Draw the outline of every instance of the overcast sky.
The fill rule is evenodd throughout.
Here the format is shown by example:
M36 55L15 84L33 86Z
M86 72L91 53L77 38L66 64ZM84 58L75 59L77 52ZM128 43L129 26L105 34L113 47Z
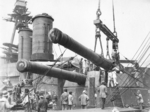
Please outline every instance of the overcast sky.
M98 7L98 0L27 0L27 3L28 11L30 11L32 16L43 13L47 13L53 17L54 21L53 26L59 29L87 47L93 50L94 49L95 33L95 26L93 22L96 18L96 11ZM150 0L114 0L115 12L116 25L116 29L118 34L119 42L119 50L121 54L121 58L123 58L122 55L126 56L128 59L132 59L133 56L140 45L150 30ZM1 18L0 19L1 28L0 29L0 45L4 42L10 42L14 24L6 21L2 20L2 17L9 17L6 15L12 13L14 6L16 0L1 0L0 5L1 8L0 13ZM101 17L100 17L104 24L112 31L113 31L112 7L112 0L101 0L101 6L100 8L102 13ZM102 34L102 42L105 55L106 55L106 36ZM60 51L57 44L54 46L56 52L58 57L60 55ZM73 56L76 55L68 50L67 50L64 56ZM17 31L14 42L14 44L18 44L18 31ZM98 43L97 48L98 48L96 52L101 53L99 44ZM61 48L62 52L64 49L62 46ZM111 45L110 43L110 53L111 51ZM32 25L29 27L32 28Z

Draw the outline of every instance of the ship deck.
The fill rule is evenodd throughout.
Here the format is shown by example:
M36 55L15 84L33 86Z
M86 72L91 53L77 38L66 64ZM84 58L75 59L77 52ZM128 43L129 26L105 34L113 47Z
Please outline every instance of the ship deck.
M112 112L113 108L114 107L106 107L106 108L102 110L101 108L94 108L86 109L82 109L68 110L58 110L57 112L59 112L59 111L64 112L68 111L66 112ZM140 110L131 108L116 108L120 111L118 112L142 112ZM50 110L47 112L56 112L55 110Z

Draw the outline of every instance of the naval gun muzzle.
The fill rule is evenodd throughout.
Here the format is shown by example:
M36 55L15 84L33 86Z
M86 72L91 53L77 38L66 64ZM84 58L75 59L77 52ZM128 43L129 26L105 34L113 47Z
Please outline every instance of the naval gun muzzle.
M55 78L64 79L69 81L78 83L80 85L84 85L86 80L86 75L81 74L76 72L68 71L61 69L49 66L44 65L29 61L25 60L21 60L17 62L17 70L20 72L28 72L35 73L41 75L45 75L46 73L46 76L55 77Z
M60 44L61 45L80 55L94 63L95 65L103 68L106 70L111 70L114 66L115 68L114 62L110 60L106 59L102 56L87 48L76 41L70 37L66 34L62 32L58 29L56 28L54 28L50 30L48 36L51 42Z

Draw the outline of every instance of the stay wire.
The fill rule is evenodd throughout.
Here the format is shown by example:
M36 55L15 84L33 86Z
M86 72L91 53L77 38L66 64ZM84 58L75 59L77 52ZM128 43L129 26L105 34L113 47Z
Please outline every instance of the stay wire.
M44 78L47 74L56 64L59 60L64 54L66 50L66 48L64 51L55 62L51 67L52 68L48 69L42 77L42 78L39 82Z
M144 41L142 43L134 55L131 60L133 60L135 58L135 61L138 57L135 56L137 55L141 48L148 37L150 33L150 30L146 37L145 37ZM129 66L129 64L127 66ZM135 57L136 57L136 58Z
M37 88L37 87L41 80L46 76L49 71L53 68L62 56L63 56L67 49L65 49L63 53L59 56L55 62L51 67L52 68L48 69L42 77L40 76L33 80L33 81L39 79L40 77L40 81L39 80L36 86L36 90Z
M59 44L58 45L59 49L62 55L62 51Z
M135 77L135 80L129 84L133 85L136 81L142 82L141 83L148 88L148 86L141 81L140 80L138 80L143 76L141 75L140 75L139 79L137 79ZM130 89L130 87L128 88L123 91L120 95L124 94L128 89Z
M144 86L149 87L143 83L143 82L138 79L134 78L136 77L130 76L132 75L128 73L124 71L124 73L126 73L126 74L134 79L136 79L127 85L132 85L137 81L141 82ZM113 94L116 90L118 87L115 87L114 91L113 91L111 96L110 97L107 101L109 101L105 104L108 104L114 96ZM115 95L119 95L120 93L120 96L124 94L129 88L130 90L130 87L127 88ZM142 75L139 77L140 78ZM114 100L113 99L113 101L114 101Z
M140 72L143 72L143 70L140 70ZM128 82L132 80L130 78ZM143 82L139 81L140 82L144 85ZM144 86L149 87L147 85ZM143 76L141 75L140 75L141 77ZM146 61L148 58L145 60ZM127 82L126 84L128 84ZM147 66L148 66L148 65L147 64ZM148 75L148 74L147 73L147 75ZM129 75L128 74L128 76L129 76ZM133 78L134 78L134 77L133 76ZM126 79L127 79L127 78L126 77Z
M126 73L128 76L123 83L122 86L132 85L132 82L128 84L126 81L127 81L127 80L130 77L134 78L135 80L133 81L133 85L137 80L142 83L143 85L145 85L146 87L149 87L143 83L144 83L137 79L134 76L131 76L132 75L124 71L121 72ZM112 93L114 93L117 88L117 86ZM109 98L108 100L111 100L111 98L113 98L113 94L112 97ZM132 80L130 78L128 82ZM127 58L125 58L126 60ZM141 77L142 77L142 74ZM125 56L124 56L125 57ZM150 64L150 63L149 63ZM148 65L147 66L148 66ZM133 80L133 79L132 79ZM126 83L126 84L125 84ZM124 84L125 84L125 85ZM126 91L126 90L125 90ZM124 92L123 92L124 93ZM121 94L120 94L121 95Z
M123 86L125 86L130 85L128 86L132 85L137 81L138 81L144 85L145 87L149 88L147 85L140 80L139 80L142 76L141 74L140 77L138 79L136 78L126 71L122 71L123 73L127 73L126 74L134 79L135 80L131 82L128 84L127 82L126 85ZM112 93L112 94L108 100L107 105L109 103L114 96L113 95L114 91L115 92L117 88L117 86ZM129 86L126 90L125 88L124 91L118 93L121 95L122 95L129 89L131 88ZM150 65L150 62L149 64L146 66ZM146 71L145 74L147 74ZM129 80L131 81L131 79Z
M148 42L149 42L150 39L149 34L150 34L150 32L147 35L142 43L140 47L141 47L141 50L136 58L138 60L139 57L140 57L141 54L143 52ZM146 41L147 38L149 39ZM145 41L147 42L144 44ZM145 45L142 47L143 44ZM149 38L148 37L149 37ZM149 45L149 44L148 45Z
M128 84L127 81L128 83L131 79L128 80L129 76L127 76L122 85L126 84L124 83ZM121 54L126 60L130 61L130 60ZM145 61L146 61L146 60L145 59Z
M150 32L148 34L138 49L132 59L133 60L136 55L146 40L147 39ZM122 85L125 83L126 83L127 78L128 80L129 74L128 77L127 77ZM127 60L129 59L125 57L126 61ZM112 92L113 94L116 89L115 87L115 90ZM108 99L110 100L112 98ZM129 64L128 63L128 65L129 65ZM110 102L111 101L109 101L109 102Z
M138 63L140 63L149 49L150 48L150 44L144 51L139 60L138 59Z

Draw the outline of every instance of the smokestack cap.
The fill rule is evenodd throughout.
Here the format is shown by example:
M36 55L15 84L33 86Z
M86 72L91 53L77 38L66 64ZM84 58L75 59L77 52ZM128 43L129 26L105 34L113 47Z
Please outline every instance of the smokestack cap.
M53 16L51 16L46 13L41 13L43 14L39 14L32 18L32 23L34 20L35 19L41 17L48 18L52 20L53 21L55 20L51 17Z

